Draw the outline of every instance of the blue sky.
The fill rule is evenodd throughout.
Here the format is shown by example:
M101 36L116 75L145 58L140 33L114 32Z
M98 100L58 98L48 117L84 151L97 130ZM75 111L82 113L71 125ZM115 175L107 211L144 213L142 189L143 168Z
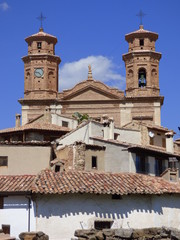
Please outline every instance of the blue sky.
M43 24L44 26L44 31L56 36L58 40L56 47L56 55L60 56L62 61L60 65L60 83L61 89L70 87L79 81L86 79L88 68L88 64L92 63L93 75L95 79L100 80L110 85L125 89L125 66L122 60L122 54L128 52L128 44L125 42L124 35L139 28L139 19L136 15L141 8L147 15L143 19L144 28L159 33L159 38L156 44L156 50L162 53L162 58L160 62L160 84L161 94L165 97L164 104L162 108L162 125L175 130L179 135L178 128L180 125L179 99L180 83L180 78L179 74L180 66L180 47L179 43L180 35L180 13L179 15L180 4L179 0L110 0L34 0L29 1L11 0L0 1L0 46L1 50L0 65L1 72L0 81L0 108L1 114L0 129L13 127L15 123L15 114L21 112L21 107L17 100L23 97L24 85L24 66L21 57L27 54L27 47L24 38L39 31L40 22L37 19L41 12L47 17Z

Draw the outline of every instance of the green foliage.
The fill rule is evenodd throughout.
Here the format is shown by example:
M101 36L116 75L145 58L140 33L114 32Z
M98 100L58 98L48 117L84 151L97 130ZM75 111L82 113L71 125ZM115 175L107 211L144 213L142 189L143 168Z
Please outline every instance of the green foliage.
M71 116L74 118L78 121L79 125L83 120L89 120L89 115L87 114L82 114L78 112L76 112Z

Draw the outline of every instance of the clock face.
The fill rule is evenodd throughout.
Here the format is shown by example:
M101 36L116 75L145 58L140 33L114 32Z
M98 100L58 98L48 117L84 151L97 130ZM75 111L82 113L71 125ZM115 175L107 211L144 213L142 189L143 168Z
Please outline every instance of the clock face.
M34 75L39 78L43 76L44 72L42 68L37 68L36 70L35 68Z

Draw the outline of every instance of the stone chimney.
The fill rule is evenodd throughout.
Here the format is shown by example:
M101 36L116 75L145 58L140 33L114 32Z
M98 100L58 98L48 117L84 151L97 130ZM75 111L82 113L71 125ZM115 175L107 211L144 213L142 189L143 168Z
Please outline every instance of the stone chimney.
M174 149L173 138L174 134L173 131L172 131L165 133L166 139L166 151L173 153L174 153Z
M48 106L45 110L45 115L44 113L45 117L45 122L49 123L53 123L51 121L51 110Z
M16 114L16 118L15 127L20 127L21 126L20 122L21 118L21 114Z
M110 127L109 131L110 135L109 134L109 139L114 139L114 120L112 116L111 118L109 118Z
M107 115L106 114L102 116L103 124L103 131L104 135L103 133L104 140L105 140L109 139L110 133L109 135L110 130L109 125L110 127L110 123Z

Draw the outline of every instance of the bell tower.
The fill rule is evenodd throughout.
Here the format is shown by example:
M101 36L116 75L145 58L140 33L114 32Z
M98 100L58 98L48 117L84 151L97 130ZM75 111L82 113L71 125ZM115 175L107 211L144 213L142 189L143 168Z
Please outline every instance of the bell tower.
M126 69L126 97L145 96L159 96L160 89L159 88L159 62L161 58L161 53L155 51L155 43L158 38L158 34L153 32L148 31L143 28L143 25L140 25L140 27L137 31L130 33L125 36L125 40L129 43L129 52L123 55L123 59L125 63Z
M25 39L28 45L28 55L23 57L22 59L24 63L24 99L52 99L57 97L58 87L58 71L59 65L61 61L60 57L55 55L55 45L57 42L57 38L51 35L44 32L42 27L38 33L30 36Z
M122 126L133 120L150 123L157 125L161 125L161 107L163 104L164 97L160 96L159 79L159 62L161 58L161 53L155 51L155 43L158 38L158 34L144 29L142 24L138 30L125 35L125 40L129 43L128 53L123 55L123 59L125 63L126 71L126 80L125 103L120 105L121 125Z

